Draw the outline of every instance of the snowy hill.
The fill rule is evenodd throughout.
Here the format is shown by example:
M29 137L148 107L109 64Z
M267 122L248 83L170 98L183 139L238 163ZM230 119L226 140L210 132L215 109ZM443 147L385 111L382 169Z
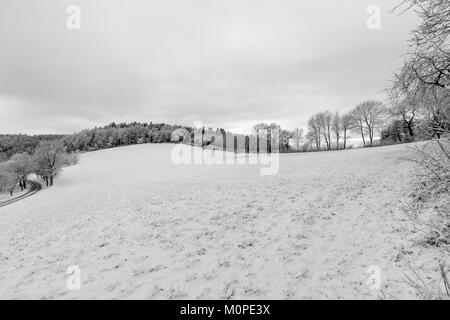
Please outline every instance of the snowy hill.
M175 165L170 158L174 145L147 144L111 149L82 154L79 165L65 169L54 186L13 205L0 209L0 298L239 298L252 299L313 298L375 298L377 293L366 286L367 268L372 265L378 265L383 273L383 283L401 297L407 297L412 293L401 283L402 271L392 260L402 242L402 233L396 230L402 225L401 202L410 191L408 185L413 176L412 164L405 159L410 152L404 145L366 149L298 154L281 154L278 175L262 176L258 165ZM66 285L67 269L72 264L81 269L81 290L69 290Z

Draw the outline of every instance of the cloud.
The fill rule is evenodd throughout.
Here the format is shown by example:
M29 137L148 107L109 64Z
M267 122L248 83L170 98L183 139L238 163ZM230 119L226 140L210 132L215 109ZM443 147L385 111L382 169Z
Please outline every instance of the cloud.
M0 113L0 132L69 132L114 121L160 121L190 125L197 119L214 126L238 128L263 120L279 122L288 127L303 126L311 113L324 109L345 111L361 100L372 98L384 99L381 91L388 83L388 79L401 62L410 31L418 20L410 14L399 16L386 13L393 6L389 0L379 1L383 11L382 29L378 31L368 30L365 23L368 1L324 1L317 4L291 0L238 0L221 1L217 0L97 1L80 0L82 30L70 31L66 28L66 9L70 1L47 0L36 2L18 0L4 3L0 11Z

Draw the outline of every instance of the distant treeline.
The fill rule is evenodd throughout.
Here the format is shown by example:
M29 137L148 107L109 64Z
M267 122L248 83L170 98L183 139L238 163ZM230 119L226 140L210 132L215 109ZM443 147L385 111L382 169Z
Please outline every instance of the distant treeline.
M51 134L43 135L35 135L13 134L0 134L0 162L8 160L15 154L26 153L33 154L35 150L41 141L48 141L59 140L66 136L64 135Z
M151 143L178 143L178 140L173 140L172 134L178 129L184 129L190 133L195 133L195 139L194 144L198 146L206 145L215 146L221 149L223 144L222 137L224 134L228 137L229 141L233 141L234 136L238 137L238 144L237 148L238 152L245 152L245 135L231 133L219 128L198 128L176 125L171 125L163 123L141 123L137 122L125 123L116 123L114 122L106 126L88 129L63 137L62 141L67 147L67 152L81 152L92 151L129 145ZM272 124L267 126L268 130L272 128L280 129L280 125ZM227 144L227 150L232 151L234 147L232 143ZM257 137L252 134L249 138L253 141ZM188 139L182 143L191 143ZM280 152L287 152L283 148ZM210 138L214 136L215 140Z
M194 144L199 146L212 144L210 145L222 148L222 135L225 134L231 142L236 135L238 141L237 152L245 152L245 135L231 133L219 128L199 128L161 123L141 123L137 122L125 123L117 123L113 122L103 127L97 127L90 129L85 129L76 133L65 135L38 135L34 136L26 135L0 135L0 162L9 160L15 154L27 153L32 156L41 141L61 141L68 153L94 151L104 149L137 144L154 143L176 143L180 141L172 141L172 134L178 129L184 129L191 133L195 132L196 136ZM288 131L282 130L279 125L275 124L266 125L260 124L255 126L255 128L279 129L281 133L280 140L280 152L288 152L287 140L292 136ZM256 152L254 140L256 139L256 135L250 135L249 138L251 142L251 152ZM229 143L226 150L233 151L233 143ZM217 137L215 141L210 139L213 136ZM182 141L185 143L191 143L187 141ZM203 129L203 139L201 133Z
M63 138L63 142L67 147L67 152L81 151L79 152L91 151L128 145L150 143L170 143L172 134L176 129L183 128L191 132L192 128L175 125L171 125L163 123L140 123L136 122L128 123L117 123L114 122L104 127L96 127L92 129L86 129L74 134L68 135Z
M53 134L49 135L2 134L0 134L0 162L6 161L16 154L26 153L32 156L41 141L61 141L66 147L68 152L84 152L135 144L152 143L170 143L172 134L176 129L183 128L191 132L193 128L161 123L140 123L136 122L126 123L117 123L114 122L103 127L97 127L90 129L86 129L74 134L62 135Z

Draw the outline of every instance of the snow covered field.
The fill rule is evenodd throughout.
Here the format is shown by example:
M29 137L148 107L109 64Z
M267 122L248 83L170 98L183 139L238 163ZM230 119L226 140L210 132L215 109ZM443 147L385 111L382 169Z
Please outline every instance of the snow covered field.
M43 298L58 299L81 298L142 298L156 299L179 298L225 299L378 298L382 293L367 286L368 266L378 266L381 271L381 288L399 298L415 297L410 288L403 283L403 272L398 260L408 232L405 218L399 209L410 191L410 181L414 178L413 164L405 159L410 152L405 145L365 149L298 154L281 154L279 174L271 176L260 176L260 167L253 165L173 165L169 154L174 145L153 145L123 147L83 154L78 165L65 169L53 188L43 190L30 198L0 209L0 298ZM77 265L81 271L81 290L67 290L67 267Z

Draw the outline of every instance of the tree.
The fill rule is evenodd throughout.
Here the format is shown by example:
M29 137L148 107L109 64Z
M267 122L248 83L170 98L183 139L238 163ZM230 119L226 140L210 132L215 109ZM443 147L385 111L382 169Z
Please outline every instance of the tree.
M313 143L315 143L317 151L318 150L320 150L321 144L321 128L319 123L318 114L313 114L309 119L307 124L308 126L308 131L307 138Z
M18 177L15 172L14 172L10 161L6 162L0 163L0 192L1 192L5 190L12 196L14 190L17 185L18 181Z
M413 137L415 134L414 130L415 118L419 109L417 104L413 102L410 102L406 99L399 102L395 105L389 110L390 114L396 118L401 118L403 124L408 131L410 137Z
M289 149L289 140L291 137L291 133L285 130L282 130L280 125L276 123L269 123L271 124L264 123L260 123L253 126L253 129L256 135L258 135L262 140L267 142L267 150L269 153L272 152L271 147L271 143L275 142L280 149L283 153Z
M52 141L50 142L46 141L40 143L33 157L33 162L35 170L37 174L42 176L46 180L46 184L52 186L54 178L60 171L65 164L67 164L67 153L64 144L60 141Z
M396 74L392 86L387 90L391 103L397 108L393 114L404 119L405 125L411 129L411 132L414 136L414 123L418 116L425 120L420 128L433 137L440 137L446 130L450 119L447 115L449 107L450 90L436 85L432 85L420 80L411 68L407 63L402 69L400 73Z
M333 117L333 115L330 111L326 111L317 114L318 122L324 139L327 147L327 150L331 150L331 129Z
M301 128L295 128L292 135L293 136L294 142L296 145L296 150L299 151L300 151L300 146L303 140L303 136L304 130Z
M41 140L55 140L60 139L64 137L63 135L36 135L32 136L21 134L0 134L0 161L6 161L10 159L14 154L21 153L25 153L32 154Z
M414 80L407 69L409 67L404 66L399 74L394 75L396 78L391 88L387 91L391 105L393 105L389 111L394 118L399 118L403 121L404 125L408 130L411 137L415 136L414 127L414 123L421 104L423 101L423 97L427 89L423 83L418 82L413 84Z
M440 139L442 136L450 132L450 90L435 87L433 88L429 88L428 92L422 96L423 101L422 105L423 121L421 128L434 138Z
M431 87L450 88L450 42L447 40L450 33L450 2L447 0L405 0L398 6L394 10L402 8L403 12L413 8L414 10L422 20L419 26L414 30L407 62L405 64L413 79Z
M450 93L450 43L449 39L450 29L450 0L405 0L393 10L400 10L406 11L412 8L422 20L418 27L413 31L413 35L405 63L399 72L395 74L393 84L388 90L390 96L397 98L397 102L405 103L397 113L406 116L404 122L407 127L409 125L410 133L415 134L413 130L414 119L416 118L416 107L425 121L423 122L425 131L433 137L441 138L442 132L446 132L449 119L446 115L448 107L448 97Z
M405 133L404 131L404 127L401 120L394 120L386 128L381 131L381 143L384 144L392 144L399 143L403 142L403 137Z
M26 188L27 176L32 173L33 169L31 158L27 153L20 153L12 156L10 160L8 161L9 169L12 173L16 175L21 191Z
M352 110L352 114L353 118L357 124L357 127L361 134L363 142L366 147L365 133L367 133L369 137L369 141L368 145L369 147L373 146L374 135L376 130L381 128L385 121L386 117L386 111L382 103L378 101L373 100L369 100L359 104Z
M427 85L450 89L450 52L441 52L437 50L433 50L432 52L415 52L413 57L410 62L413 75L421 82Z
M450 3L446 0L405 0L394 9L404 8L404 11L414 8L414 10L422 19L422 23L415 29L413 34L414 44L425 48L440 47L444 46L450 32Z
M339 150L339 144L340 136L342 128L342 120L340 115L338 111L333 115L332 123L332 127L334 135L336 139L336 149Z
M262 138L264 130L269 130L269 124L265 123L259 123L253 126L253 130L256 135L260 135Z
M255 125L254 124L253 129L255 135L259 136L261 140L266 141L267 138L271 139L272 134L271 130L273 129L277 129L281 128L277 125L273 123L271 124L263 123L259 123ZM267 142L270 143L270 140Z
M341 127L343 134L343 148L346 149L347 134L351 129L353 125L354 125L352 115L349 113L345 113L347 114L342 115L341 120Z
M286 130L280 130L279 133L279 147L281 152L288 152L290 149L289 142L291 138L292 140L293 134L291 131Z

